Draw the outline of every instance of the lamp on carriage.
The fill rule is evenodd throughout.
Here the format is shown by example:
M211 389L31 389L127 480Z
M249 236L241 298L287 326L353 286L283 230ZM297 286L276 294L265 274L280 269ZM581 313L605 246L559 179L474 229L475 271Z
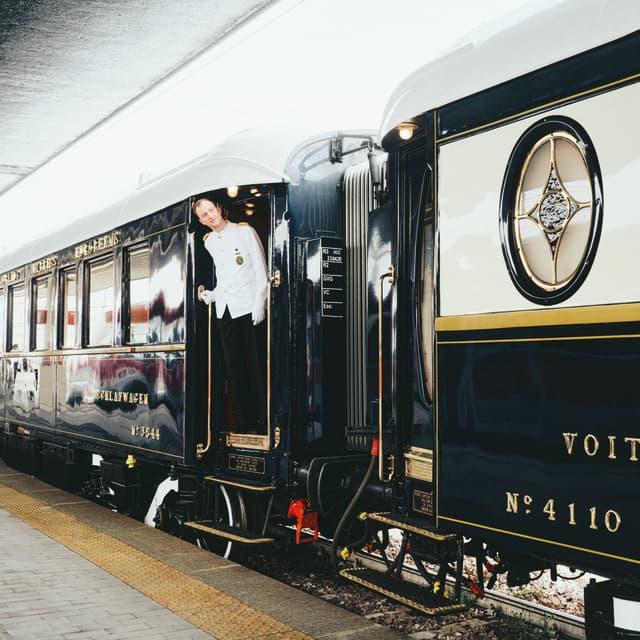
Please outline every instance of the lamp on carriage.
M419 127L415 123L409 122L403 122L396 126L400 138L405 141L409 140L413 137L414 131Z
M230 198L234 198L238 195L239 189L240 188L236 185L232 185L234 186L229 186L226 188L227 194Z

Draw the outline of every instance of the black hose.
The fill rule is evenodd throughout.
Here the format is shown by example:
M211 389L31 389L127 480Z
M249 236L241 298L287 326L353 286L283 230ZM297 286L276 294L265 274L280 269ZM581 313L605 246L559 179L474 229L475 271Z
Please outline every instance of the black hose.
M350 516L353 509L360 498L369 481L376 464L377 458L376 456L372 456L366 473L364 477L346 509L343 514L336 528L333 539L331 548L333 569L337 572L338 564L337 549L339 538L346 523Z

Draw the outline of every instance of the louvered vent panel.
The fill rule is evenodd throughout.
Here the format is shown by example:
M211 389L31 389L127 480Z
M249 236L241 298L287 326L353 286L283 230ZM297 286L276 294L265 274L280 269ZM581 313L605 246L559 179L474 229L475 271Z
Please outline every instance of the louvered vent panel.
M345 208L346 290L347 386L347 418L349 427L364 426L366 417L366 336L365 332L367 315L366 302L366 277L368 214L375 206L368 161L349 168L345 173Z

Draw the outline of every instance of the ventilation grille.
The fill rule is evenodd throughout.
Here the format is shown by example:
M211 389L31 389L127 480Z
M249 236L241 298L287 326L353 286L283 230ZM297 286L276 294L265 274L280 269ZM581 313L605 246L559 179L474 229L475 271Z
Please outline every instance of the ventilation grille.
M368 161L348 168L344 177L345 209L346 283L347 304L346 309L347 369L347 412L348 428L365 426L366 416L366 332L367 310L367 248L368 214L376 207Z

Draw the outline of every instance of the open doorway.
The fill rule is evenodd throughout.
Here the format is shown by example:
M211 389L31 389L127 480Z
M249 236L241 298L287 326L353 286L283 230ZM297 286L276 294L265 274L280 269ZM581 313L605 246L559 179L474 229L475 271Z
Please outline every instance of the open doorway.
M210 274L212 323L209 347L212 352L211 390L212 409L219 432L267 436L267 326L268 258L271 208L269 189L260 185L223 189L202 194L194 199L196 216L202 229L202 249L199 253L200 270ZM204 199L210 201L214 207L207 203L197 204Z

